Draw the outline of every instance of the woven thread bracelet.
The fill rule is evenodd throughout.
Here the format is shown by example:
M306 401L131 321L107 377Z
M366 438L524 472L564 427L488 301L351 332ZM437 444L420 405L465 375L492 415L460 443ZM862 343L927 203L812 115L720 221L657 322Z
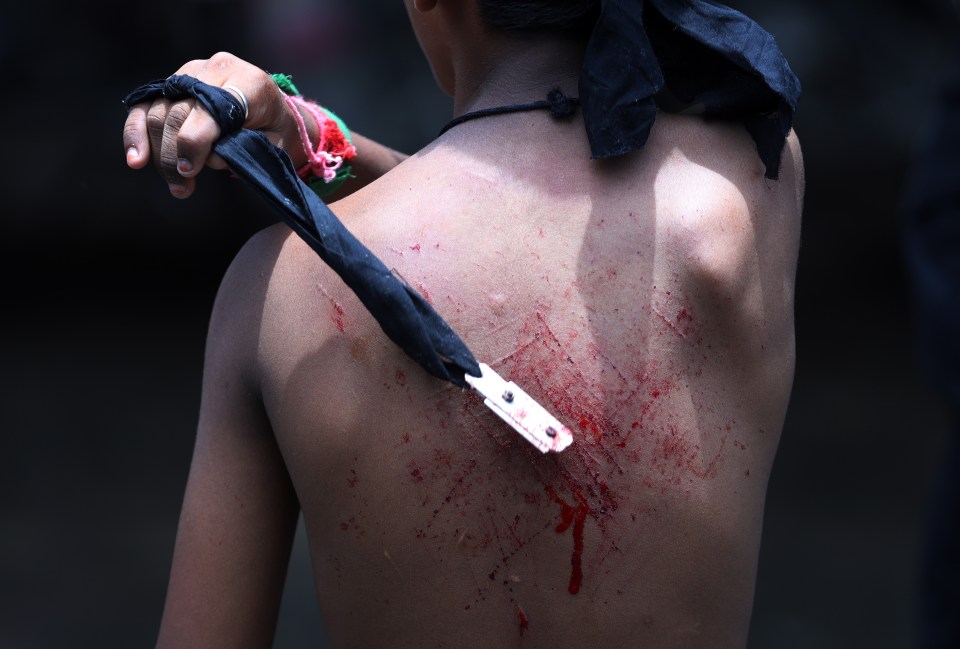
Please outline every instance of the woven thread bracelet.
M356 158L357 152L351 141L351 135L349 130L341 119L332 112L304 99L300 94L289 75L275 73L270 75L284 95L284 99L293 112L308 161L305 165L298 170L298 174L314 192L323 197L335 192L347 179L352 178L350 162ZM311 148L310 140L300 107L313 117L319 132L319 141L315 150Z
M273 73L269 75L284 94L289 95L300 96L300 92L293 83L291 76L280 73Z

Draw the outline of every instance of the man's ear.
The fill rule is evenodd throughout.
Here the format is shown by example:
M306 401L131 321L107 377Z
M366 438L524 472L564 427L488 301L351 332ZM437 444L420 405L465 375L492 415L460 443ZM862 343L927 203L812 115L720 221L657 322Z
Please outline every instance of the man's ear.
M421 12L427 12L435 8L438 3L438 0L414 0L414 5L415 9Z

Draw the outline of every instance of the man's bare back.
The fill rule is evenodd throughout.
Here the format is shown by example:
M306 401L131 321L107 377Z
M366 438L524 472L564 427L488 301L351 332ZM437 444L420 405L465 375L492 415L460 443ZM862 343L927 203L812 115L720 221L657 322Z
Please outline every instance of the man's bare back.
M287 529L298 498L306 522L320 603L334 646L533 646L595 647L640 646L738 647L746 643L766 485L786 406L793 373L792 289L799 230L801 163L795 142L785 152L780 182L766 181L749 137L740 127L661 115L645 150L613 163L589 163L580 123L557 123L543 115L499 117L498 131L523 130L531 139L503 138L498 149L480 145L494 124L465 125L334 208L357 235L436 307L482 360L532 394L576 432L576 443L561 455L541 455L468 394L429 377L389 343L357 300L302 242L279 225L254 238L228 272L213 320L204 413L238 412L240 431L280 450L263 483L287 472L293 491L281 493L219 467L245 442L223 442L206 468L204 482L219 478L238 509L286 511ZM246 379L215 389L219 367ZM221 518L205 533L223 534Z
M339 278L284 226L271 227L248 242L226 275L211 318L198 437L178 535L159 646L270 646L296 519L304 514L322 614L335 647L744 647L749 623L766 487L788 400L794 367L793 294L803 183L799 145L789 137L777 181L767 180L752 137L739 124L660 114L643 149L611 159L592 161L581 115L558 121L545 111L499 115L462 123L397 167L395 155L365 140L360 149L377 180L332 206L363 243L425 296L479 358L531 394L575 432L575 442L563 453L541 455L482 405L478 396L432 378L399 351ZM453 94L457 112L542 98L553 86L574 95L584 46L566 37L517 38L481 27L470 3L408 1L413 24L441 86ZM208 118L188 105L159 102L132 110L124 133L131 167L157 160L175 195L188 196L217 131ZM267 74L227 54L180 69L218 86L245 84L252 107L247 126L267 132L297 155L292 119ZM176 161L196 155L192 172Z

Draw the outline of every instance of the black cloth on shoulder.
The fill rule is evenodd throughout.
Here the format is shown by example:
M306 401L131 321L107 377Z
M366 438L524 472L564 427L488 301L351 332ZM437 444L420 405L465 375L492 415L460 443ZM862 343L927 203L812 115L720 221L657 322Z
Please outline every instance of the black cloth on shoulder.
M790 130L802 86L770 34L742 13L710 0L601 0L600 16L589 39L579 85L580 98L593 158L622 155L645 145L659 108L669 112L688 112L743 122L755 141L768 178L777 178L785 139Z

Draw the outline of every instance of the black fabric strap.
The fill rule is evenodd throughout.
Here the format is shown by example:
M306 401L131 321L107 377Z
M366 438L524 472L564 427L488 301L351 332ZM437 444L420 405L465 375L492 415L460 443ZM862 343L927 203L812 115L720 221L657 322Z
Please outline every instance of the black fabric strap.
M396 277L378 258L348 231L326 204L299 179L289 157L258 132L242 129L243 109L240 103L230 92L186 76L175 76L141 86L124 99L127 108L162 96L172 100L195 98L217 121L223 133L213 150L226 161L232 172L252 187L274 207L282 218L343 280L375 318L385 333L411 358L433 375L466 389L465 374L480 376L480 366L463 341L419 293Z
M582 110L593 157L600 158L621 155L645 145L659 108L670 111L698 112L706 116L741 121L753 137L769 178L778 177L781 155L800 95L800 83L770 34L746 16L713 0L601 0L600 16L590 36L578 85Z

